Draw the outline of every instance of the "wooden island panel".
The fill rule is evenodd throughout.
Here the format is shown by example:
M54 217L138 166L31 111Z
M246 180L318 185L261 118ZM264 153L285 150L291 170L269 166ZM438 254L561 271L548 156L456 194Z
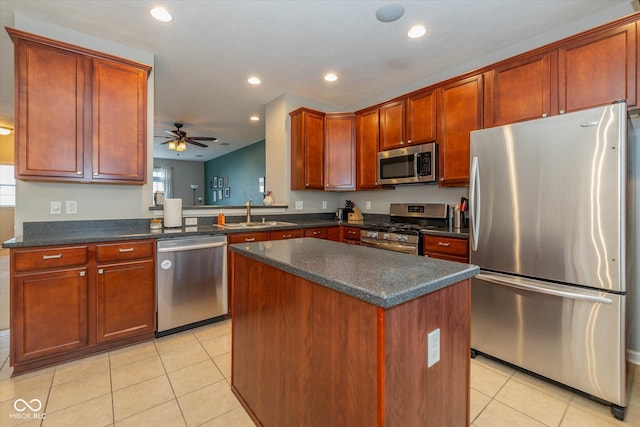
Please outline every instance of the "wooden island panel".
M232 257L233 270L245 273L235 275L233 302L232 389L257 424L263 426L368 426L388 427L413 425L428 426L469 426L469 322L470 304L468 279L388 309L382 308L233 252ZM427 369L426 334L440 327L441 339L441 361Z

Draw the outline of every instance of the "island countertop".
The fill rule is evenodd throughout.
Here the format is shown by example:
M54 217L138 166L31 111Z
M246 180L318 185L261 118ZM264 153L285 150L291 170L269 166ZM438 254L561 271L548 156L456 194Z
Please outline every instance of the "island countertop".
M292 239L229 245L232 251L303 278L385 309L390 308L469 278L479 273L478 266L418 256L313 238Z

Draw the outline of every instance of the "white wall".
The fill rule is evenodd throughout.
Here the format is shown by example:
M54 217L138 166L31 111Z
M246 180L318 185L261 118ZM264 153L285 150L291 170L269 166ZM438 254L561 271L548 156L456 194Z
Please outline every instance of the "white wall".
M147 132L148 137L147 154L147 185L108 185L65 183L44 183L28 181L17 181L16 191L15 230L16 235L22 235L23 222L98 219L151 218L149 208L152 204L153 129L154 115L154 73L152 69L148 82ZM15 14L15 27L21 30L143 63L154 66L154 54L70 30L25 16ZM49 201L63 201L63 215L49 215ZM64 204L65 200L76 200L78 213L74 215L64 214Z

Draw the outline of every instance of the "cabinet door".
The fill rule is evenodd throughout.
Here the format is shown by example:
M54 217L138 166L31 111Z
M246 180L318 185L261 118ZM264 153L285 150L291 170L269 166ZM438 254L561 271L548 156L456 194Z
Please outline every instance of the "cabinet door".
M310 228L304 229L304 237L310 237L324 239L328 239L329 237L329 233L328 235L329 228L327 227L320 227L316 228Z
M84 149L85 133L84 113L85 96L88 92L88 74L87 63L83 55L49 46L14 38L15 47L16 91L15 103L16 123L16 176L20 179L53 180L79 180L85 177Z
M325 190L334 190L343 191L356 189L355 171L354 170L356 164L355 135L355 116L352 114L327 114L325 118Z
M357 227L341 226L341 235L342 233L341 240L343 242L350 243L359 244L360 240L360 228Z
M547 52L542 54L515 60L499 66L488 72L485 93L487 110L485 116L485 127L492 127L527 120L544 117L550 114L550 82L551 78L550 67L550 54Z
M636 89L637 63L636 57L637 47L635 22L588 38L583 38L559 48L558 58L559 90L559 107L560 113L568 112L608 104L615 100L626 99L629 106L635 106L637 102Z
M98 266L97 283L97 342L104 342L134 336L155 330L155 281L154 260L140 261Z
M380 107L380 151L396 148L401 148L405 146L404 124L405 112L405 104L404 100L399 100L388 103Z
M377 160L379 137L379 109L374 109L359 113L356 116L356 182L358 190L375 189L379 188L377 180Z
M317 189L324 190L324 113L302 108L290 113L291 119L291 190Z
M470 132L482 128L483 75L477 75L462 80L450 83L442 87L438 113L439 119L438 134L440 165L440 186L463 186L469 184L469 176Z
M55 271L15 276L11 289L11 300L12 336L15 341L12 349L15 363L58 354L88 346L88 281L86 268L77 268Z
M93 105L92 146L93 180L105 182L122 182L143 184L146 180L146 149L147 145L146 130L146 119L147 101L146 97L147 71L110 61L93 59L93 82L92 95Z
M431 257L453 261L468 263L469 251L469 244L468 239L460 238L446 237L431 235L425 235L423 238L424 255Z
M410 96L406 101L406 132L407 144L421 144L436 141L436 95L435 90L431 90Z

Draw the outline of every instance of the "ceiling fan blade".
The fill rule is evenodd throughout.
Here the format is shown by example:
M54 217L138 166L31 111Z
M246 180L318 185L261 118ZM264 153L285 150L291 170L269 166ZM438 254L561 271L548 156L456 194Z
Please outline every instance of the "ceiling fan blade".
M191 140L208 141L217 142L218 140L217 138L213 137L189 137L187 138Z
M165 130L163 131L165 132L173 137L175 137L177 134L175 130L171 131Z
M186 141L188 143L205 148L208 148L208 146L199 142L197 142L190 139L192 138L187 138Z

